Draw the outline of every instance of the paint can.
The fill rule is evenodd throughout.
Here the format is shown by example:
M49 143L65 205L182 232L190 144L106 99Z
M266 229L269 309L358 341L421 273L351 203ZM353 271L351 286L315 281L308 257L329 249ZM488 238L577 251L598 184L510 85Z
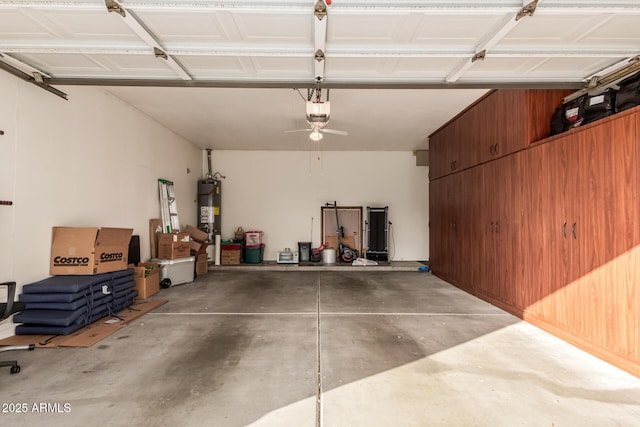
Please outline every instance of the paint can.
M337 258L336 253L336 249L332 248L327 248L321 251L322 262L325 264L331 264L335 263Z

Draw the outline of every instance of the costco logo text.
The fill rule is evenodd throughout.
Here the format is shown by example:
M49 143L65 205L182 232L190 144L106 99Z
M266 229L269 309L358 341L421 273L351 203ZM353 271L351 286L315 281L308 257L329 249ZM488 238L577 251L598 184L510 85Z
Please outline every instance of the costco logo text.
M123 259L123 253L119 252L120 253L102 253L100 256L100 260L101 262L120 261Z
M54 259L54 265L59 266L87 266L89 262L89 257L66 257L56 256Z

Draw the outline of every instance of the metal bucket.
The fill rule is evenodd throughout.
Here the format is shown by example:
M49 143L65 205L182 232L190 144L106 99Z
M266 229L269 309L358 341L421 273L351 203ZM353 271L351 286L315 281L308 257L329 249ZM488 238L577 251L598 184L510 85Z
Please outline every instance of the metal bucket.
M331 264L335 263L337 258L336 255L336 249L332 248L327 248L321 251L322 262L325 264Z

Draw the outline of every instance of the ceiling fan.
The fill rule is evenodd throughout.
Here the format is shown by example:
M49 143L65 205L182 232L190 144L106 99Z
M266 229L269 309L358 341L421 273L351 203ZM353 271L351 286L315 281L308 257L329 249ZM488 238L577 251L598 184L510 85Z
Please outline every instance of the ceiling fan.
M322 89L308 89L308 93L306 101L306 119L311 128L285 131L285 133L300 132L310 132L309 138L314 141L320 141L323 137L323 133L333 134L347 136L349 132L325 128L323 127L329 122L330 114L329 89L326 89L326 94L324 102L322 99Z

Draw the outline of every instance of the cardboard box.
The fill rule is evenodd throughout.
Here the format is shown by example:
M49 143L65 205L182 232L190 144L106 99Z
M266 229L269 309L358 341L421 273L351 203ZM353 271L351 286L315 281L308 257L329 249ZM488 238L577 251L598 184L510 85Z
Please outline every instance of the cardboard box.
M159 235L158 242L158 258L168 260L190 257L190 236L186 233L164 233Z
M50 275L90 275L127 269L128 248L133 229L115 228L81 227L52 227L52 238L50 268Z
M202 254L199 254L196 258L196 275L198 276L206 274L208 271L208 257L206 253Z
M134 279L136 284L134 289L138 291L138 298L145 299L159 292L160 286L160 271L162 266L155 262L145 262L143 263L139 263L138 266L134 267Z
M162 223L161 219L150 219L149 224L150 250L151 258L157 258L158 254L158 237L162 232Z
M241 261L241 249L231 249L233 250L225 249L221 249L221 265L239 265Z
M208 233L205 232L197 228L193 227L189 225L186 225L183 231L191 236L192 239L200 243L208 242L209 238Z
M206 254L206 250L209 244L206 242L202 243L192 240L189 242L191 255L193 255L197 257L203 254L207 255Z
M207 233L192 226L188 225L184 228L184 232L188 234L191 238L190 245L190 254L196 257L196 274L205 274L197 272L198 268L198 260L202 259L203 257L206 258L207 252L207 247L209 246L208 235Z

